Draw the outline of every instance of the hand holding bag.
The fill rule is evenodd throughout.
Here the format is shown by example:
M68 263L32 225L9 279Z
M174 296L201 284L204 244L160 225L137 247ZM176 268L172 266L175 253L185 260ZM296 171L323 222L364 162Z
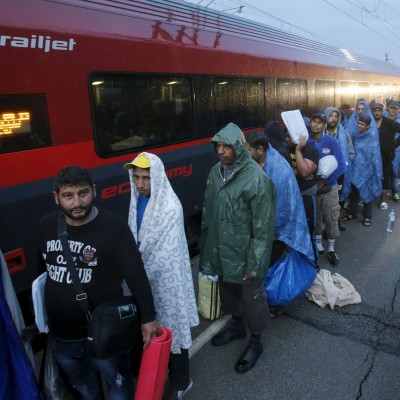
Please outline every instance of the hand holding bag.
M74 400L78 398L78 393L74 391L67 381L62 370L59 366L55 357L53 348L51 334L47 338L46 348L45 346L41 362L39 382L40 389L44 400Z
M60 214L58 225L58 235L62 244L63 251L70 274L76 295L76 299L79 303L85 314L88 321L88 333L87 350L90 355L102 359L109 358L130 350L136 343L142 339L141 334L140 320L137 307L133 296L122 296L108 301L98 306L91 313L86 294L80 281L72 256L68 243L66 229L65 214Z
M299 295L304 293L311 285L315 279L317 272L306 256L291 248L288 252L279 259L268 271L267 277L264 279L264 283L266 290L268 304L273 305L283 305L287 304Z

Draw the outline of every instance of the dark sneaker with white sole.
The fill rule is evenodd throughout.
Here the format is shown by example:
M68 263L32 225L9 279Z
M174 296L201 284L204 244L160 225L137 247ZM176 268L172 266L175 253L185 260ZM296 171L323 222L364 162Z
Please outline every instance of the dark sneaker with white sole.
M188 386L184 389L177 390L175 389L168 389L166 394L163 396L163 400L182 400L190 389L191 389L193 385L193 381L190 377Z
M334 267L338 267L339 265L339 259L335 251L329 251L328 253L328 257L330 264Z

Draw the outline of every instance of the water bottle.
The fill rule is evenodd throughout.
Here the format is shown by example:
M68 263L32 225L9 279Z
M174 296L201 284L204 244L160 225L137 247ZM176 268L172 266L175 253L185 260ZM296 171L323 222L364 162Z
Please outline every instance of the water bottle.
M395 213L394 209L391 209L390 214L389 212L388 219L387 232L392 233L393 231L395 219Z

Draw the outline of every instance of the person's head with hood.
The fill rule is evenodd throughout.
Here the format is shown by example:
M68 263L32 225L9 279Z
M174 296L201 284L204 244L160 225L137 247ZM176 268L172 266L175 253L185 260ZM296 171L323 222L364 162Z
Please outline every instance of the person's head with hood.
M272 144L280 144L284 143L285 138L284 137L284 133L282 128L277 121L269 121L266 125L264 130L264 134Z
M371 124L372 120L370 116L366 114L362 113L363 114L359 114L358 123L358 129L360 134L366 133L368 130Z
M231 168L238 165L244 161L251 158L250 154L247 149L246 139L243 133L239 127L233 123L230 123L219 131L211 140L214 146L215 151L221 163L224 167Z
M337 130L341 121L341 114L339 110L334 107L329 107L325 110L324 114L326 115L327 119L327 126L326 130L328 134L333 135Z
M355 109L358 115L365 113L367 104L366 100L362 99L358 99L356 103L356 105Z

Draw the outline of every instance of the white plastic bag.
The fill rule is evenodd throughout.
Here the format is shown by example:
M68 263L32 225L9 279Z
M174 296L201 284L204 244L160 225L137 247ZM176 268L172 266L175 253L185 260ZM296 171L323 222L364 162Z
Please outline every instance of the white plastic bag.
M323 157L319 160L318 169L316 175L321 177L322 179L326 179L337 169L338 165L338 163L334 155L328 155Z
M44 333L48 333L49 331L47 323L47 315L44 304L44 290L47 277L47 271L33 281L32 286L32 297L35 316L35 321L38 328L39 332Z

